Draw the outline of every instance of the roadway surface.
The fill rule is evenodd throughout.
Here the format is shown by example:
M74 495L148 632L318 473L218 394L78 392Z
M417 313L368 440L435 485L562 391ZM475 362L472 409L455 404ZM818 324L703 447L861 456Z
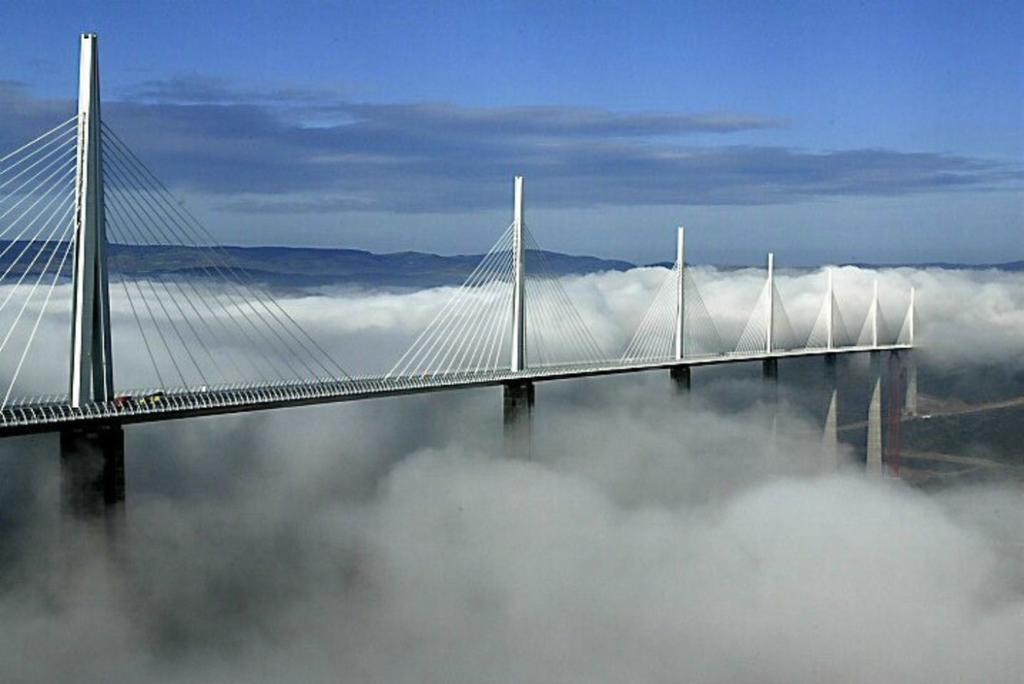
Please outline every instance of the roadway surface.
M0 410L0 437L51 432L67 429L85 429L99 425L145 423L186 418L397 396L517 383L538 382L671 369L677 367L695 367L781 359L858 353L909 350L911 345L889 345L779 351L771 353L733 353L684 359L647 362L614 362L533 368L524 371L472 372L411 377L375 377L319 380L268 385L245 385L211 388L199 391L192 389L160 390L160 400L154 403L108 401L71 407L65 399L12 405ZM130 392L130 396L143 397L156 391Z

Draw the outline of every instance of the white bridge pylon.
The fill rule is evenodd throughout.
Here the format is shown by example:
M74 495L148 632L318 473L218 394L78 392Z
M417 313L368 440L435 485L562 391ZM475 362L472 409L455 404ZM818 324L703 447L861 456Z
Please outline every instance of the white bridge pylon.
M596 363L608 358L566 292L546 253L539 247L526 222L524 202L525 180L518 176L514 179L513 220L481 261L385 377L390 378L419 378L444 375L506 371L522 372L530 368Z
M526 218L524 178L514 179L512 221L470 275L386 375L355 380L213 237L101 117L96 35L82 35L79 113L0 158L0 335L0 367L11 370L0 385L0 425L55 424L99 415L158 414L173 396L178 408L245 406L413 388L419 390L466 384L641 370L646 366L725 359L739 361L803 350L857 351L914 345L914 292L899 331L893 332L875 291L862 325L847 329L829 270L825 301L806 333L794 328L775 281L774 256L769 254L767 278L738 338L724 335L686 262L685 231L679 227L676 258L622 354L603 350L568 293L550 255L539 248ZM49 345L33 344L37 338L60 339L70 332L70 381L66 389L43 397L15 396L20 375L40 376L53 365ZM144 351L149 363L112 364L119 346ZM73 321L47 319L48 306L63 293ZM111 335L111 315L129 323ZM138 269L139 253L158 262ZM144 384L123 369L150 374ZM23 383L36 389L38 377ZM184 271L174 269L181 262L191 265Z
M711 357L749 356L808 350L868 349L890 345L913 345L915 293L912 287L907 312L898 331L894 335L882 312L876 279L871 302L856 338L849 333L836 295L832 268L825 268L826 293L818 314L806 333L794 326L777 286L773 253L768 254L766 279L752 310L735 343L725 339L702 296L697 281L685 264L684 231L681 227L678 233L677 259L663 281L620 359L624 363L659 363L673 360L704 359Z

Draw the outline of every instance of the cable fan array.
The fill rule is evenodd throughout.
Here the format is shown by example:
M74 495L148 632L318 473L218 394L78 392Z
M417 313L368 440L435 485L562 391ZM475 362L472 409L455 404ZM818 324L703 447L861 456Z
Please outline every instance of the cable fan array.
M112 316L119 325L114 336L116 386L192 390L233 386L275 386L348 380L352 378L270 293L246 272L109 126L100 127L104 189L103 212L108 242ZM78 116L71 118L0 159L0 366L9 373L0 407L66 400L66 393L30 400L13 396L25 369L66 380L66 370L48 362L54 350L33 343L40 339L67 340L74 255ZM734 345L725 341L691 271L677 262L665 277L619 361L626 363L658 362L675 358L679 286L683 293L683 358L758 354L766 350L770 331L772 350L818 349L836 347L913 342L913 306L895 336L875 297L855 338L846 324L830 286L819 313L805 335L796 331L773 279L766 281ZM505 371L510 367L517 225L511 224L384 379L418 379ZM609 361L570 296L548 253L542 250L527 226L521 227L527 264L524 288L526 343L531 368L607 365ZM26 387L40 386L39 376L21 380ZM27 363L33 353L46 357L47 362ZM38 334L48 325L58 332Z
M621 358L623 362L638 362L674 359L675 353L677 310L677 286L681 275L678 261L663 281ZM682 268L684 302L683 311L683 357L690 358L720 354L723 347L722 338L703 300L696 281L688 269Z
M777 350L797 349L804 347L806 338L800 339L793 327L779 291L773 281L766 281L753 308L752 313L742 331L734 350L739 353L757 353L765 350L767 346L769 321L766 315L769 302L772 308L771 322L772 326L772 349Z
M72 117L0 159L0 266L3 270L0 276L0 360L8 371L11 379L0 389L3 393L2 408L9 404L54 293L62 279L69 277L73 259L74 207L77 137L76 117Z
M100 134L104 164L104 210L108 244L112 318L128 318L134 325L121 326L112 338L122 363L114 363L117 387L194 388L336 380L350 376L265 289L256 284L110 128L104 125ZM14 397L20 378L27 389L66 383L67 368L51 363L54 340L61 340L62 353L71 344L69 319L76 222L75 209L78 119L76 115L0 159L0 365L10 379L4 387L1 406L65 401L67 392L31 397ZM144 350L145 362L135 363L140 355L133 350ZM28 379L22 377L26 367L33 370ZM47 344L33 344L43 337Z
M291 316L272 295L254 281L175 198L114 131L104 124L103 141L107 239L113 243L109 263L112 274L119 276L110 284L126 302L138 336L134 339L115 339L115 344L134 345L144 348L159 387L205 387L246 383L267 384L348 378L348 374ZM124 272L133 262L115 257L121 244L142 251L152 262L141 277Z
M683 358L760 354L767 349L769 319L772 326L772 350L827 349L829 318L832 322L832 348L871 345L877 298L869 307L857 338L850 334L831 288L810 328L805 335L795 328L775 282L765 281L735 344L725 342L689 268L683 268ZM676 263L664 278L620 360L625 363L659 362L675 358L675 351L680 265ZM880 344L910 344L913 310L909 307L899 332L894 336L879 306L878 310L878 339ZM769 301L772 307L770 320L768 314Z
M389 378L492 372L509 369L511 353L511 331L515 267L515 223L508 227L479 264L387 374ZM539 247L531 232L524 226L524 243L528 265L524 286L527 346L530 366L547 367L601 361L605 356L576 307L572 303L548 257Z

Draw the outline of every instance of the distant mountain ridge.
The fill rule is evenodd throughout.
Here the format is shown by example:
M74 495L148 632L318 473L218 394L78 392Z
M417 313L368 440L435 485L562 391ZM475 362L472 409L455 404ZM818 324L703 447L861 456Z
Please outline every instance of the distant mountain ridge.
M325 285L353 285L379 287L418 288L461 284L484 257L480 254L445 256L414 251L378 254L363 250L335 248L250 247L228 246L221 249L235 268L243 269L249 276L270 285L299 287ZM210 258L204 251L184 246L144 246L111 244L108 255L110 271L131 276L186 274L201 273L210 267ZM542 260L547 274L558 276L610 271L624 271L635 267L631 262L529 250L527 261Z
M233 268L244 270L249 277L274 287L306 287L336 285L394 288L420 288L460 284L481 261L482 254L444 255L411 251L379 254L357 249L289 247L274 246L264 247L225 246L219 249ZM155 246L110 244L108 254L110 272L131 277L200 275L212 268L213 261L208 250L185 246ZM638 265L628 261L544 251L531 251L527 255L528 264L543 263L545 274L559 276L630 270ZM49 251L43 242L14 244L0 240L0 267L8 271L6 280L19 277L24 271L17 265L8 270L14 261L28 263L36 250ZM868 268L927 267L963 270L995 269L1018 272L1024 271L1024 260L998 264L972 265L940 262L913 264L884 264L854 263L849 265ZM671 267L672 263L660 262L646 265ZM37 274L44 258L29 272ZM743 268L747 266L717 266L726 269Z

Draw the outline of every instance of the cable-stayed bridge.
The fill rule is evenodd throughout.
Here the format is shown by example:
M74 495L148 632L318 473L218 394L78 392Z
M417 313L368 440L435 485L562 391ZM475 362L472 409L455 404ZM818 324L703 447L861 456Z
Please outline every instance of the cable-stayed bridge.
M679 228L677 257L625 349L611 350L599 343L534 238L525 217L524 181L515 178L513 219L460 288L386 374L355 377L266 290L241 268L100 115L97 36L83 34L78 113L0 158L0 393L0 436L59 431L63 460L72 481L92 478L78 489L95 488L96 473L73 464L100 460L104 474L123 469L123 424L484 386L503 386L506 424L512 434L528 423L536 381L669 369L679 385L688 387L691 366L760 361L771 378L779 358L906 350L914 344L914 295L894 326L883 313L876 285L867 310L856 314L841 306L830 275L817 318L805 321L791 319L776 283L771 253L766 277L742 330L724 331L702 296L698 279L686 266L684 232ZM69 347L67 392L26 396L25 369L53 366L53 340ZM145 278L117 272L109 266L126 244L149 261ZM115 349L127 344L148 362L128 376L115 376ZM173 268L175 255L186 249L199 265L184 275ZM123 339L112 339L111 313L130 321ZM104 484L107 499L123 496L122 484Z

